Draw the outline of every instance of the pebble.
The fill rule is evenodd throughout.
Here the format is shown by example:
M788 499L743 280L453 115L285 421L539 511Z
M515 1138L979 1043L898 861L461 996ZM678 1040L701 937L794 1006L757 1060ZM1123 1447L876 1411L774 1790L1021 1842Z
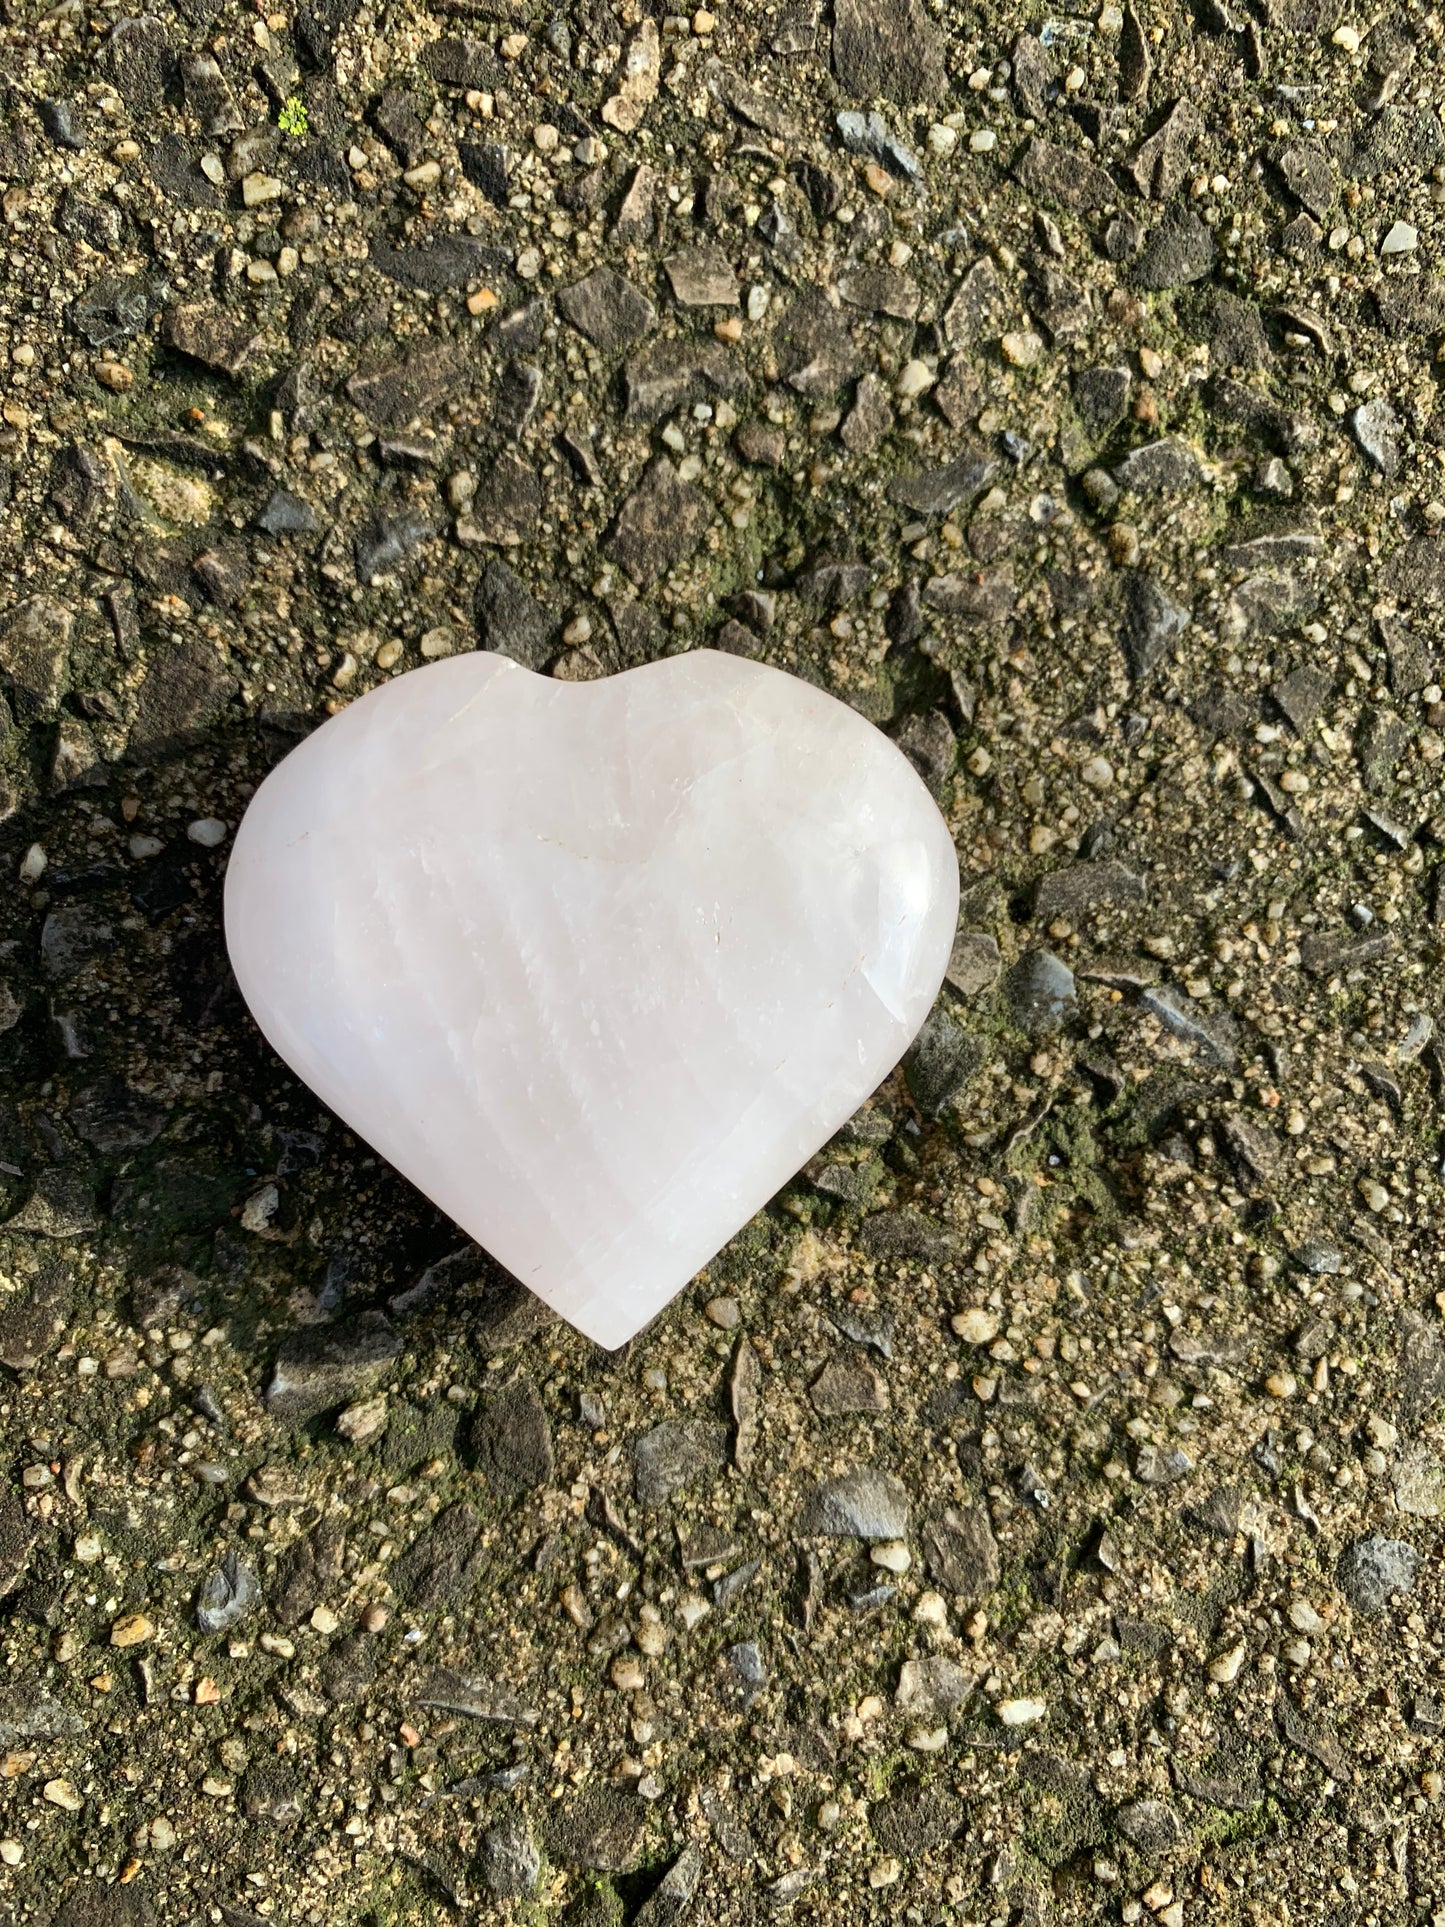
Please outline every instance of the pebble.
M996 1703L995 1711L1000 1722L1007 1728L1016 1728L1036 1723L1047 1714L1047 1703L1041 1698L1021 1697L1002 1700Z
M483 1881L491 1895L500 1900L523 1900L536 1888L541 1872L541 1856L522 1815L508 1815L484 1833L479 1859Z
M234 1550L225 1554L218 1568L210 1573L200 1586L196 1607L196 1623L201 1632L210 1635L231 1630L248 1616L262 1596L255 1571ZM112 1643L118 1643L112 1632Z
M285 191L283 182L279 178L258 172L245 175L241 183L243 204L249 209L268 204L279 200Z
M203 848L218 848L225 840L229 832L225 823L213 816L194 820L188 825L186 833L189 840Z
M109 1637L111 1646L118 1648L127 1648L148 1642L154 1638L156 1630L154 1622L144 1614L138 1612L123 1615L112 1623Z
M901 1481L874 1468L861 1468L826 1481L817 1486L805 1505L799 1528L803 1533L886 1541L905 1539L909 1521L909 1501Z
M1042 356L1044 345L1042 338L1034 333L1026 331L1017 331L1004 334L1000 342L1001 351L1006 361L1022 369L1034 366Z
M1335 1574L1341 1589L1356 1612L1367 1616L1384 1612L1395 1595L1407 1596L1414 1591L1420 1562L1418 1553L1408 1543L1375 1535L1352 1540L1340 1555Z
M335 1422L337 1431L354 1445L366 1445L382 1435L387 1427L388 1405L384 1394L353 1402L338 1414Z
M900 1541L890 1541L871 1546L869 1556L872 1563L895 1574L903 1574L911 1568L912 1560L908 1547Z
M1001 1327L1001 1319L998 1313L986 1307L972 1307L953 1315L951 1322L952 1330L967 1343L976 1346L988 1345L996 1338Z
M1219 1684L1230 1684L1236 1679L1243 1666L1247 1656L1247 1647L1241 1642L1212 1659L1207 1668L1209 1678Z
M895 393L906 399L917 399L934 387L938 379L937 370L927 362L920 359L913 359L906 363L895 381Z

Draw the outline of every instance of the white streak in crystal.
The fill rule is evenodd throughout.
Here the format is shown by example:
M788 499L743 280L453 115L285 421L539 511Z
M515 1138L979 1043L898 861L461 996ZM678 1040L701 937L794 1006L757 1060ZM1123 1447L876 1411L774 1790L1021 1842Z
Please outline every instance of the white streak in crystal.
M236 837L225 892L228 945L243 992L268 1040L333 1109L530 1287L601 1344L617 1346L649 1320L847 1119L895 1063L928 1012L948 959L957 911L957 865L946 828L910 765L882 735L834 699L767 667L702 650L595 683L559 684L487 653L448 658L390 683L350 706L296 750L259 789Z

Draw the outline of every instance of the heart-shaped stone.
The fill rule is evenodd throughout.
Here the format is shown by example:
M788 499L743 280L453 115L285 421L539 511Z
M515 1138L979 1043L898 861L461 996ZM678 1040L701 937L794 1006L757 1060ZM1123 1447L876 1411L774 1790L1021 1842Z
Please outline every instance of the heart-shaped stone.
M228 951L246 1001L270 1044L333 1110L530 1289L599 1344L616 1348L647 1323L840 1127L894 1066L928 1014L948 962L957 914L958 870L950 833L911 765L881 733L835 699L776 669L701 650L588 683L545 679L491 652L456 656L391 681L346 708L290 754L257 791L237 834L225 883Z

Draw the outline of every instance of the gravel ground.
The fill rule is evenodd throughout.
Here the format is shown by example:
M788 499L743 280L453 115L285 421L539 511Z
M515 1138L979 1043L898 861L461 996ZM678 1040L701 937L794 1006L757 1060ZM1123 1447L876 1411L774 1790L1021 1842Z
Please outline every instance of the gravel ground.
M728 0L686 19L607 0L312 0L292 12L183 0L148 13L13 0L3 8L0 480L0 1217L0 1915L60 1927L450 1921L1405 1923L1445 1921L1441 1182L1445 489L1442 18L1414 1L1371 17L1327 0L1213 0L1067 14L911 0ZM260 1043L228 978L218 911L229 836L255 784L300 735L379 680L477 645L573 680L709 644L815 679L897 737L957 832L966 900L948 985L907 1065L645 1335L608 1357L560 1326L322 1111Z

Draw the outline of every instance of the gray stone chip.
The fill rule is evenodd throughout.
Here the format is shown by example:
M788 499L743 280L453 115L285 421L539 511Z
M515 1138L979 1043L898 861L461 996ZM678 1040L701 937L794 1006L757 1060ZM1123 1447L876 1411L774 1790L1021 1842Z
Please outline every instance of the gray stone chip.
M1387 1610L1394 1595L1407 1596L1414 1591L1420 1561L1418 1553L1408 1543L1375 1534L1353 1540L1340 1554L1336 1574L1339 1585L1354 1610L1363 1615L1377 1615Z
M803 1534L878 1540L899 1539L907 1534L910 1510L907 1491L896 1477L866 1466L818 1484L805 1504L798 1528Z

